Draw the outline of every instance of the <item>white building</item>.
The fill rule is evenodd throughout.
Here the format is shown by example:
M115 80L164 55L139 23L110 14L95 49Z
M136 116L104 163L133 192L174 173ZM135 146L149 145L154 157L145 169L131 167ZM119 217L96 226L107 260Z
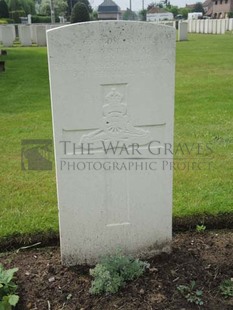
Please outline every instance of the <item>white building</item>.
M188 19L196 20L197 19L202 18L203 14L202 12L190 12L192 13L188 13Z
M155 7L151 9L150 9L147 14L147 21L152 21L152 22L156 21L167 20L173 20L174 18L173 14L171 12L167 12L166 10L162 8Z

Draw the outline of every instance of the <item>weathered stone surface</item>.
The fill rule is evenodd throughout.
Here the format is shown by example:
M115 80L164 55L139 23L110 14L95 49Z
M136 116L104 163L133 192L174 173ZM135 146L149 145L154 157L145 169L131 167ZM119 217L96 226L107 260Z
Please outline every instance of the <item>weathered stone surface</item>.
M100 256L114 252L120 248L123 252L137 255L159 252L163 250L169 251L169 245L172 234L172 161L174 86L175 54L175 28L140 22L123 22L109 21L75 24L47 31L49 64L55 149L62 261L67 265L96 262ZM109 148L112 143L113 149Z

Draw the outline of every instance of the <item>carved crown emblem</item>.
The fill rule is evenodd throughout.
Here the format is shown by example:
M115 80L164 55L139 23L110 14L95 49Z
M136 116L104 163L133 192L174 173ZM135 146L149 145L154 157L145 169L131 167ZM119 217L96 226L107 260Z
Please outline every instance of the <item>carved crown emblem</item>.
M122 103L123 97L119 92L117 92L115 88L111 88L113 89L106 95L105 99L107 102L107 104L103 106L104 113L105 117L107 115L116 114L114 113L126 114L127 110L126 105Z
M114 87L113 89L112 87L111 92L108 93L105 98L106 98L106 101L110 104L116 104L122 102L123 97L119 92L118 93Z

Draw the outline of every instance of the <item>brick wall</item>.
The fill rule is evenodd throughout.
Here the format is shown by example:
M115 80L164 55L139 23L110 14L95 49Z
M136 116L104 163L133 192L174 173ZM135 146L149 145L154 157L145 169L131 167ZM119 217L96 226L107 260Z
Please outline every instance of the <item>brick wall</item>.
M213 2L213 17L219 18L223 18L227 17L227 13L233 11L233 0L216 0L214 1Z

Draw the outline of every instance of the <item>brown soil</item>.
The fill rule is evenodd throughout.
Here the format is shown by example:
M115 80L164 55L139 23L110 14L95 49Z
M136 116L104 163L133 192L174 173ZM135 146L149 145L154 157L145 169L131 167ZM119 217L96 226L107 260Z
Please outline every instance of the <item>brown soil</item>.
M203 233L192 232L180 233L174 236L172 253L159 255L149 260L150 267L143 276L134 281L129 283L118 293L114 295L92 296L89 292L91 281L88 266L67 267L61 266L59 248L55 247L23 249L8 253L0 254L0 259L6 268L19 267L17 275L17 283L19 287L20 302L17 309L22 310L32 309L36 310L74 310L99 309L107 310L116 309L133 310L137 309L182 310L202 309L219 310L228 310L233 309L233 297L225 299L219 292L219 286L222 281L233 277L233 231L207 231ZM177 285L189 285L191 280L196 280L196 288L203 291L203 307L188 302L177 290Z

